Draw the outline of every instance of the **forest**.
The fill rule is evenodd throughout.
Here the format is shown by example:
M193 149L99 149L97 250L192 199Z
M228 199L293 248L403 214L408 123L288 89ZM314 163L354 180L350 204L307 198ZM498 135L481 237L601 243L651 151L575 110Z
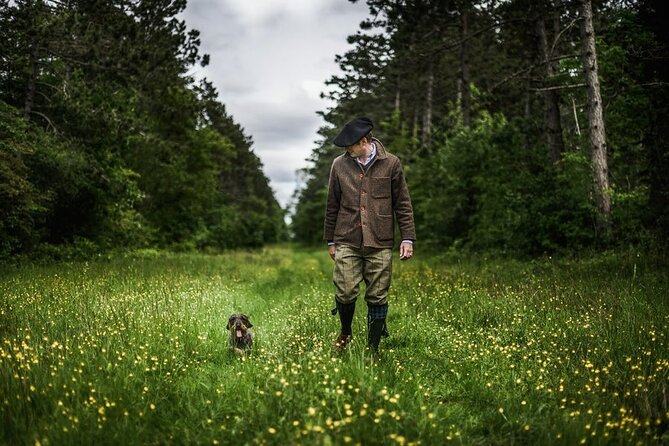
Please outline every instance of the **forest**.
M37 254L52 257L83 256L114 248L154 247L181 250L255 247L286 239L285 213L280 207L263 172L261 161L252 149L253 140L227 112L211 82L192 78L191 67L208 64L209 56L199 53L199 33L177 17L186 8L186 0L98 1L0 0L0 208L0 259L21 254Z
M321 239L321 217L330 163L339 152L330 142L339 127L353 116L367 115L377 123L374 133L391 152L401 157L413 201L419 245L445 249L486 251L533 256L554 253L628 246L663 247L669 231L669 187L666 177L669 160L667 125L669 97L669 31L660 18L667 16L667 2L652 0L626 1L552 0L467 1L459 0L368 0L370 15L348 39L349 51L336 57L343 74L330 77L325 95L337 104L321 113L326 123L320 130L321 144L313 150L309 166L303 173L304 185L297 193L293 229L297 240L314 243Z
M322 96L334 104L319 113L324 121L289 209L280 208L253 148L253 139L225 108L212 82L192 76L192 68L209 64L209 56L200 52L200 35L179 18L187 0L0 0L0 208L0 259L19 255L76 256L118 248L163 248L173 250L214 250L257 247L288 240L310 245L321 243L327 179L331 161L341 152L331 142L340 127L354 116L368 115L376 124L374 134L402 161L412 197L420 246L437 249L496 252L531 256L633 246L662 250L669 238L668 126L669 106L669 32L660 19L667 14L666 2L655 0L366 0L370 15L348 39L348 50L334 57L341 70L324 84Z
M200 51L201 35L181 19L187 0L0 0L0 445L136 445L159 444L322 445L608 445L669 443L669 181L669 30L666 0L365 0L370 13L335 60L342 69L323 84L322 126L290 205L284 209L276 200L251 136L224 105L212 81L192 75L211 58ZM417 230L415 258L393 263L388 330L377 355L366 346L371 323L361 298L351 324L354 337L344 351L332 347L342 332L339 318L333 317L333 263L322 237L328 176L333 159L343 151L331 142L343 124L360 115L375 121L374 135L401 160L411 194ZM229 316L247 314L254 334L253 348L237 351ZM348 0L324 0L321 4L352 7Z

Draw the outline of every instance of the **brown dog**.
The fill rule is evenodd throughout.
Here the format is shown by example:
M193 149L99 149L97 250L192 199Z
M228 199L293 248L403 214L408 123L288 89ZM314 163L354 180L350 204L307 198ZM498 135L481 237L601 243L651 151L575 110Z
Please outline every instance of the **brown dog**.
M253 326L246 314L237 313L230 315L226 329L230 331L230 346L237 354L243 354L252 347L254 335L253 331L251 329Z

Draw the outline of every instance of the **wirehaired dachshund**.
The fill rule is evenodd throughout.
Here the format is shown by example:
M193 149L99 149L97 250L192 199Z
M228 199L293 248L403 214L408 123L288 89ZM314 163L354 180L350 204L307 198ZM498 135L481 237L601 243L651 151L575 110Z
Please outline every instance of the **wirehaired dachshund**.
M251 349L253 343L254 335L253 331L251 329L253 326L246 314L238 313L230 315L226 328L230 333L230 347L238 354L242 354Z

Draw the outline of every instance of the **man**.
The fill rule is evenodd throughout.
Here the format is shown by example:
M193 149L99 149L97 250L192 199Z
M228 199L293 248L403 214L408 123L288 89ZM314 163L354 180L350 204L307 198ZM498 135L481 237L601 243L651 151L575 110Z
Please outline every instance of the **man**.
M399 252L401 261L413 257L413 243L416 238L412 204L400 161L397 157L387 152L381 142L372 136L373 123L369 118L359 117L347 123L334 140L335 145L346 149L345 153L337 157L333 162L330 173L324 228L324 238L328 243L329 254L335 262L333 277L335 288L336 308L333 313L340 313L341 331L335 342L335 349L343 350L352 338L352 322L360 283L364 280L366 287L365 298L368 308L368 335L367 344L374 356L378 355L381 336L386 333L385 322L388 310L388 293L391 282L395 219L398 223L401 237Z

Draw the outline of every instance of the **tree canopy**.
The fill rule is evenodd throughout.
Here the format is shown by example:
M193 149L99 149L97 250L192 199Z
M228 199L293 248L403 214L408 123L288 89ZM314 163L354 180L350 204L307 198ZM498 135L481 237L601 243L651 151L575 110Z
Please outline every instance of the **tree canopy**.
M219 248L259 246L286 238L284 214L273 194L258 157L252 151L252 140L227 112L211 82L193 79L191 68L208 63L209 57L199 53L199 32L190 29L177 16L186 7L186 0L110 0L98 1L0 0L0 207L0 257L65 245L94 249L116 246L150 246L180 248Z
M668 170L669 34L661 19L669 6L661 0L439 0L366 0L370 15L348 39L349 49L335 59L342 71L328 80L324 95L336 105L321 112L324 122L296 197L291 229L298 242L320 243L329 166L340 150L330 143L337 130L352 117L366 115L376 122L375 133L403 162L414 204L419 242L442 248L455 247L534 254L637 243L667 243L669 232L669 183L664 179ZM186 0L108 0L102 1L0 0L0 207L0 257L72 246L84 250L124 246L212 249L259 246L287 238L284 210L278 205L253 148L253 140L229 114L210 81L192 77L192 68L208 64L209 56L200 53L199 34L178 18Z
M339 150L330 143L338 128L355 116L369 115L376 123L375 135L403 161L414 206L419 242L444 248L459 247L536 254L633 243L666 243L669 227L669 184L662 179L669 166L667 127L669 88L669 34L661 22L668 5L661 1L520 0L502 1L367 0L370 15L349 39L350 49L336 58L343 74L330 77L327 95L336 105L322 112L325 124L320 130L321 139L303 173L304 185L297 191L293 230L299 241L317 244L322 236L322 219L329 167ZM604 166L597 169L590 135L596 130L589 111L601 106L606 125ZM595 60L597 88L601 90L601 104L596 104L587 77ZM586 7L592 6L592 30L584 31ZM589 37L594 37L596 53L586 45ZM598 197L610 200L610 209L601 206ZM604 174L608 183L597 183Z

